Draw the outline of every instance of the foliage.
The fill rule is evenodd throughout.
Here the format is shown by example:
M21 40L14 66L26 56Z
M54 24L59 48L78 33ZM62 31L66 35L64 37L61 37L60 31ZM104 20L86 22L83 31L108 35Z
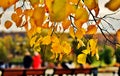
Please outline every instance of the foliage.
M120 63L120 47L119 47L115 50L116 62Z
M96 34L98 28L99 29L100 29L103 34L101 27L99 26L99 22L100 24L102 18L100 18L98 17L99 9L98 0L20 0L5 0L0 3L0 5L3 9L2 15L6 10L6 9L12 6L14 7L14 11L11 16L11 20L7 20L5 23L6 30L7 29L9 29L12 25L13 21L15 23L17 27L24 27L30 40L30 44L33 49L37 51L41 51L42 48L40 46L50 47L50 50L52 53L51 59L57 59L60 61L63 57L65 55L69 55L71 52L71 45L69 41L70 38L75 39L77 43L76 47L78 49L84 46L86 47L85 49L81 50L81 52L82 53L78 54L77 59L78 63L86 63L86 59L87 55L96 56L97 59L99 59L98 53L97 40L98 39L90 39L85 43L81 40L83 39L85 35L92 35ZM110 0L105 6L111 10L115 11L120 7L119 0L115 1L116 0ZM62 35L68 30L70 37L64 39L63 40ZM85 23L89 23L91 24L87 24L87 29L83 28L83 26ZM92 22L90 22L90 16L94 17L93 18ZM16 5L20 2L22 2L22 5L18 6ZM42 32L46 32L45 33L43 36ZM94 15L92 11L94 11L95 14ZM42 50L45 51L47 50Z
M113 48L109 46L105 46L103 50L103 56L102 54L103 58L103 61L107 64L111 64L113 60L114 56L114 52Z

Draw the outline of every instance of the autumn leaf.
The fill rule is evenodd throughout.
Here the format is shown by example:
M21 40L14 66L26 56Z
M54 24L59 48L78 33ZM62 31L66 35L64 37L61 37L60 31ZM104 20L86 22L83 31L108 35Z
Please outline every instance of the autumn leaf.
M30 41L30 45L32 48L34 44L35 44L37 36L35 36L31 38Z
M77 39L78 43L77 48L78 49L83 46L85 46L84 42L80 39Z
M97 17L99 13L99 9L100 10L98 5L93 9L95 12L95 16Z
M69 30L70 32L70 36L73 38L75 38L75 34L73 26L72 28L71 26Z
M30 0L30 4L31 3L33 7L40 2L38 1L40 0Z
M16 14L18 13L13 13L11 16L12 20L15 22L17 27L21 26L22 21L22 17L18 17L20 16Z
M77 28L82 28L83 24L81 21L81 20L78 19L77 21L76 19L74 23Z
M64 52L65 53L68 55L71 51L71 47L69 43L65 41L63 41L61 45Z
M50 15L50 19L53 23L53 20L55 22L59 22L65 19L66 17L66 12L65 14L66 8L66 0L46 0L46 4L48 8Z
M89 25L87 28L86 34L95 34L97 31L97 27L94 25Z
M63 30L64 29L68 29L69 25L70 27L71 21L69 20L66 20L62 21Z
M43 37L42 42L43 45L49 45L51 42L51 38L48 34L47 36Z
M119 44L120 42L120 29L116 32L116 37Z
M88 10L91 10L97 7L98 3L98 0L84 0L84 4L90 9Z
M82 23L86 22L87 21L88 21L89 16L87 10L84 8L78 8L75 13L75 19L80 21ZM83 14L84 14L84 15L83 16Z
M7 30L8 29L12 26L12 22L8 20L5 22L5 26Z
M79 39L83 38L83 37L85 34L85 29L81 28L80 28L76 31L75 36Z
M20 16L22 13L22 9L23 8L19 7L16 9L15 10L18 16Z
M86 49L81 52L87 55L88 54L90 54L90 50Z
M24 15L28 17L29 15L31 17L33 15L33 11L35 11L31 9L28 9L24 10Z
M3 9L6 9L17 2L19 0L3 0L5 1L1 0L0 1L0 7L3 7Z
M120 8L120 0L111 0L105 4L105 8L106 7L112 11L115 11Z
M86 59L87 55L85 54L79 54L77 57L77 62L83 64L87 63L86 62Z
M36 7L33 12L32 18L34 19L36 26L40 27L41 26L42 26L44 20L45 14L45 7Z
M51 38L51 41L54 43L60 43L60 42L57 36L53 35Z
M62 48L60 44L58 43L52 43L52 44L51 48L52 46L51 52L56 53L57 54L62 52Z

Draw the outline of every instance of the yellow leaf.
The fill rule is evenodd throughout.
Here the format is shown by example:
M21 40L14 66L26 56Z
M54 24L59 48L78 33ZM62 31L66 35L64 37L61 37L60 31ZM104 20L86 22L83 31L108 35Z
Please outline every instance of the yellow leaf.
M90 50L86 49L82 51L83 53L87 55L88 54L90 54Z
M66 11L65 11L66 13L66 17L70 15L71 13L75 13L76 7L76 6L69 3L67 3L66 6Z
M5 22L5 26L7 30L8 29L12 26L12 22L8 20Z
M97 31L97 27L94 25L89 25L87 29L86 34L95 34Z
M1 0L0 1L0 7L3 7L3 9L6 9L17 2L19 0L3 0L5 1Z
M37 36L35 36L31 38L30 41L30 45L32 48L34 44L35 44Z
M36 33L41 33L41 29L42 28L38 27L37 26Z
M117 42L120 43L120 28L116 33Z
M71 2L75 4L78 3L79 0L68 0Z
M55 43L59 43L60 42L58 38L58 36L57 38L54 34L51 39L52 42Z
M85 29L81 28L77 30L75 34L75 36L79 39L83 38L83 37L85 34Z
M27 34L30 39L36 32L36 26L32 18L30 20L31 25L31 29L27 31Z
M83 64L87 63L86 62L86 59L87 55L85 54L79 54L77 57L77 62Z
M62 48L60 44L58 43L52 43L52 44L51 48L52 46L51 52L55 53L58 54L56 53L61 53L63 49Z
M49 45L51 42L51 36L47 35L48 36L43 37L42 42L43 45Z
M30 18L33 14L33 10L31 9L28 9L24 10L24 15L28 16L26 17L30 16Z
M65 19L66 17L66 12L65 14L66 8L66 0L46 0L46 4L48 8L50 15L50 20L55 22L59 22Z
M88 8L89 9L91 10L97 7L98 3L98 0L84 0L84 3Z
M111 0L105 4L105 7L109 8L111 11L115 11L120 8L120 0Z
M66 20L62 21L63 30L64 29L68 29L69 25L70 27L71 21L69 20Z
M70 44L65 41L63 41L61 45L63 49L63 52L67 54L67 55L71 52L71 48Z
M78 18L80 22L81 21L83 23L87 21L88 21L89 16L87 10L84 8L78 8L75 13L75 19L78 20Z
M79 20L75 20L75 22L74 22L76 27L78 28L82 28L83 22L82 24L81 20L77 19Z
M69 30L70 32L70 36L73 38L75 38L75 34L73 26L72 28L71 26Z
M77 39L78 43L77 48L78 50L81 46L85 46L85 45L81 39Z
M30 4L31 2L32 6L36 6L34 5L39 3L39 0L30 0Z
M40 26L38 27L42 26L44 20L45 14L45 7L36 7L33 12L32 18L34 19L36 26Z
M89 42L91 49L91 50L96 48L97 44L97 39L90 39Z
M61 61L63 57L63 54L60 54L59 57L59 61Z

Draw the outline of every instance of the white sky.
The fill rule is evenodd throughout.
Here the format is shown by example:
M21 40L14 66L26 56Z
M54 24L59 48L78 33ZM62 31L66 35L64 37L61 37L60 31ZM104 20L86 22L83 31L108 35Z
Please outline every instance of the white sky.
M13 11L11 8L10 10L9 9L6 13L5 11L5 17L4 15L2 21L1 19L0 31L4 31L8 32L15 31L24 31L24 28L18 28L14 25L8 29L5 28L3 22L4 24L5 19L10 19L10 16ZM100 8L99 16L102 17L106 14L110 13L114 13L108 10L108 9L104 7L105 3L109 1L110 0L99 0L99 4ZM120 20L119 21L115 21L111 19L106 19L109 20L110 23L114 26L116 30L120 29ZM104 27L105 27L109 30L111 31L109 32L115 32L111 30L108 26L108 25L104 23ZM114 16L115 18L119 18L120 19L119 16L120 18L120 12L115 15ZM12 8L14 7L10 7ZM0 10L1 12L1 8ZM120 9L119 8L119 10L120 10Z

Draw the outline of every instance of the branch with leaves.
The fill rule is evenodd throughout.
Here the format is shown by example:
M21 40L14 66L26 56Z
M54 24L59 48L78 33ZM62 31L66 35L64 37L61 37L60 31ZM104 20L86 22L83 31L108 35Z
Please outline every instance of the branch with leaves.
M77 62L82 64L86 63L86 59L87 55L96 56L97 59L99 59L98 53L97 40L98 39L89 38L85 43L84 41L85 35L94 35L97 33L97 29L100 29L101 32L108 41L111 42L105 35L104 31L100 26L101 20L102 20L108 24L114 30L113 26L107 21L106 20L105 18L110 18L116 20L120 20L109 16L113 14L108 14L101 18L98 17L99 11L99 5L98 0L5 0L0 3L0 8L1 6L3 10L1 14L1 20L5 11L11 7L13 7L14 11L11 16L11 20L6 20L4 25L8 30L15 22L17 28L18 27L24 27L26 30L27 35L30 40L30 44L32 48L36 51L42 51L42 49L41 45L50 47L49 50L52 54L51 58L49 59L58 59L60 62L63 57L63 56L68 55L73 51L71 51L72 47L71 45L70 39L78 41L77 42L76 49L81 49L79 48L84 47L78 55L77 53ZM119 0L115 1L114 0L110 0L105 6L111 10L114 11L116 11L120 6L119 7L120 3ZM120 40L119 36L120 34L118 29L116 36L117 35L118 42L119 44ZM70 36L63 37L62 35L67 32L69 35ZM90 16L92 16L94 22L90 23ZM82 26L85 24L87 24L87 29L86 29ZM92 11L96 12L95 13L95 15L94 15Z

